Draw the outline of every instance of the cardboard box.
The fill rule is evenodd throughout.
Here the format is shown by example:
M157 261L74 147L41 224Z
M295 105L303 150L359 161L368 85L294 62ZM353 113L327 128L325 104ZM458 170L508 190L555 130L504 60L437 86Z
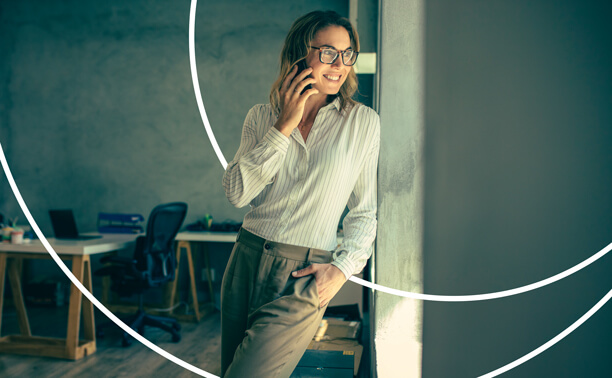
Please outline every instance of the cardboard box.
M354 357L353 375L357 375L362 354L363 354L363 346L359 344L356 340L351 340L343 339L341 340L337 339L335 340L313 341L309 344L307 352L308 350L327 351L341 351L344 356L353 355Z
M361 321L344 320L340 318L327 317L322 320L316 333L299 363L291 378L332 377L352 377L357 375L363 351L363 346L359 344L358 340L361 329ZM345 311L339 311L336 315L340 316L344 314L344 318L352 318L344 313Z
M359 336L359 332L361 328L361 321L347 321L338 319L330 318L323 318L322 325L324 322L325 332L321 339L321 340L342 339L350 339L357 340Z

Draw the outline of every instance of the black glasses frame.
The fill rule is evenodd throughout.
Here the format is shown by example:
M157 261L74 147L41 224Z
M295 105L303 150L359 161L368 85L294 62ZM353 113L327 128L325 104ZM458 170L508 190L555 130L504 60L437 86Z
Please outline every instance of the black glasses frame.
M320 47L310 46L311 48L319 50L319 59L321 63L326 64L333 64L337 60L338 56L341 56L341 60L344 65L347 66L352 66L356 63L359 53L359 52L352 50L352 48L340 51L335 49L335 48L324 46L326 47ZM322 57L322 50L325 49L335 50L337 54L335 58L329 63L323 62ZM347 51L352 51L354 56L354 60L352 64L347 64L344 60L344 56L343 54Z

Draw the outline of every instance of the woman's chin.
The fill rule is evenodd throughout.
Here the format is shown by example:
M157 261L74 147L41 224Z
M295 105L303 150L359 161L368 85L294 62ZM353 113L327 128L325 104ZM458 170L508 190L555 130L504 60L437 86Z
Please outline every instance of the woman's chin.
M319 93L322 94L330 96L334 96L338 94L340 89L341 88L325 88L323 89L319 89Z

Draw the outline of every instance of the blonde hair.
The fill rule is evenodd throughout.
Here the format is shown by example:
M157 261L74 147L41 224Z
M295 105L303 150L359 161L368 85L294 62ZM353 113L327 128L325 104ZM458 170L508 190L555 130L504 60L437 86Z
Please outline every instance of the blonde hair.
M359 51L359 38L357 32L347 18L342 17L337 13L333 11L314 11L297 19L293 24L288 34L285 39L284 45L280 56L280 71L277 79L272 86L270 97L270 103L277 113L280 113L280 89L283 82L295 64L306 58L309 52L311 42L319 31L330 26L339 26L344 28L348 32L351 42L351 46L354 51ZM357 90L357 78L352 66L347 78L340 89L337 96L340 98L340 107L343 109L353 106L357 102L351 98Z

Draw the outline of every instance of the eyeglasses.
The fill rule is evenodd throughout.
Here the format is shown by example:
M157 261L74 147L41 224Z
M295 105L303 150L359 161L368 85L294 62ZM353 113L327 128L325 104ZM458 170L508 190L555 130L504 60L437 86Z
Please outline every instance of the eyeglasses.
M339 55L341 55L343 64L347 66L351 66L355 64L358 56L359 52L353 51L352 49L348 49L343 51L339 51L334 48L330 47L320 47L310 46L311 48L319 50L319 58L321 63L328 64L332 64L335 62Z

